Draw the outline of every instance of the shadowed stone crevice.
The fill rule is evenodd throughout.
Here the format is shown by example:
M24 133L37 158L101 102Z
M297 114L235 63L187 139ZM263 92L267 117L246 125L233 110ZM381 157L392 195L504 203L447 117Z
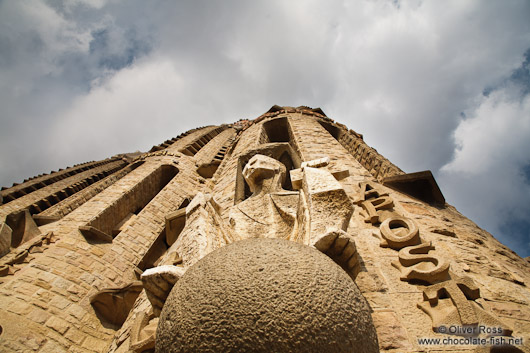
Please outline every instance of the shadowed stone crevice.
M108 323L119 327L124 323L138 296L143 288L140 281L135 281L125 286L117 288L107 288L100 291L90 298L90 302L103 324Z
M383 179L383 185L387 186L396 190L407 194L422 201L441 207L445 206L445 199L430 170L419 172L406 174L389 177Z

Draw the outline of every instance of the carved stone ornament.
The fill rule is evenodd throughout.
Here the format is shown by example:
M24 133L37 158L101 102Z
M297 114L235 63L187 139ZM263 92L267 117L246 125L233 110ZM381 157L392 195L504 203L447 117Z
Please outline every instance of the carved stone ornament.
M427 242L414 246L405 247L398 252L399 261L392 262L392 265L396 268L401 271L401 280L405 281L418 280L424 281L432 284L438 282L448 279L449 275L449 264L436 255L429 254L430 251L435 249L431 242Z
M165 301L169 293L175 284L184 273L185 271L182 267L167 265L163 265L146 270L141 276L142 285L146 292L148 298L152 305L154 314L157 318L159 316Z
M398 250L408 246L416 245L420 243L419 230L415 222L411 219L399 216L394 216L387 219L381 223L380 228L382 238L380 246L385 247L389 247L393 249Z
M131 330L131 341L129 349L136 353L141 353L150 350L154 350L155 347L156 333L158 322L158 316L157 318L151 310L147 312L141 312L135 321Z
M107 288L100 291L90 298L90 302L97 314L104 320L114 325L122 325L126 319L135 301L142 289L142 282L136 281L122 287L114 288Z
M418 304L418 307L430 316L432 320L433 329L435 332L446 333L445 329L450 327L471 328L470 330L463 329L462 332L455 332L455 334L464 335L477 335L481 332L475 328L479 326L502 328L494 334L506 336L510 336L513 331L490 314L485 311L475 300L480 297L480 291L471 278L467 277L456 278L432 285L426 288L423 293L424 301Z
M223 247L203 258L187 271L172 290L161 313L157 329L156 352L351 352L370 353L379 351L376 334L370 314L370 308L357 287L344 271L325 255L313 248L290 241L279 239L246 239Z

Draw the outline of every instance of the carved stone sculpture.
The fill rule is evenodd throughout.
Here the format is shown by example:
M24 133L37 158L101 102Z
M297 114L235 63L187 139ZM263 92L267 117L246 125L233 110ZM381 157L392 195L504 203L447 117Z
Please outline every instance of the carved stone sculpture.
M146 292L148 298L152 305L154 314L157 318L158 317L170 291L185 271L182 267L167 265L152 268L145 271L141 276L142 284Z
M281 352L285 351L417 353L526 351L530 337L530 264L445 202L430 172L406 174L364 142L362 135L326 117L320 109L275 106L257 119L193 129L153 147L149 153L138 152L86 163L36 177L0 190L0 323L0 351L145 353L157 350L198 351L224 351ZM451 326L465 330L486 326L497 330L464 339L488 339L484 345L443 344L443 339L463 339L441 332ZM125 278L138 280L126 287Z
M406 247L400 250L398 254L399 260L392 263L392 265L401 271L401 279L405 281L418 280L424 281L433 284L448 279L449 273L449 264L438 256L436 256L428 253L436 248L429 242L418 245Z
M424 301L417 306L431 317L434 331L444 333L446 328L453 326L462 328L471 327L469 331L463 330L463 332L456 334L469 335L477 335L481 332L475 328L479 326L499 328L499 332L493 334L507 336L511 335L512 330L482 309L476 301L480 296L480 291L471 278L467 277L451 279L428 287L424 290Z
M10 227L6 224L4 222L0 222L0 257L8 253L10 249L11 243L11 237L12 231Z
M187 271L174 287L165 304L158 323L156 346L156 352L352 352L370 353L379 351L369 307L357 288L344 271L326 256L307 246L280 239L246 239L221 248L202 259Z
M142 282L136 281L122 287L114 288L107 288L100 291L90 298L90 302L100 317L112 324L117 325L121 325L125 320L135 301L142 289Z
M186 217L185 226L180 235L174 243L174 247L178 253L182 257L183 267L187 268L212 251L233 241L232 236L221 218L219 206L213 197L208 194L198 193L186 208Z
M299 203L299 193L283 190L281 185L286 175L285 165L274 159L263 155L257 155L250 159L243 171L243 175L253 195L231 208L229 212L229 222L235 239L240 240L250 238L273 238L292 239L296 236L297 214Z

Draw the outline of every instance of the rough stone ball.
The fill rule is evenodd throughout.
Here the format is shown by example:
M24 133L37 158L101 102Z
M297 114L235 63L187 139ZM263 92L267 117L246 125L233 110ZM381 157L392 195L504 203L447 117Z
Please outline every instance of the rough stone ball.
M277 239L246 239L221 248L204 257L188 270L173 288L162 310L157 331L156 352L365 352L378 352L378 342L369 307L356 285L344 271L328 257L317 250L294 242Z

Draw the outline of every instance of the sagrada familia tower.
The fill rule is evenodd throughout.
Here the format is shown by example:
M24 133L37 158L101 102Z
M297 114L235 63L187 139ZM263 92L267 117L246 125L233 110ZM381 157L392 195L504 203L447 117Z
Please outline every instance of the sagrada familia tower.
M275 106L257 119L191 130L152 148L149 152L117 155L104 160L86 163L34 177L0 191L0 352L443 352L530 352L530 264L447 204L431 172L405 173L364 142L363 136L328 118L320 108Z

